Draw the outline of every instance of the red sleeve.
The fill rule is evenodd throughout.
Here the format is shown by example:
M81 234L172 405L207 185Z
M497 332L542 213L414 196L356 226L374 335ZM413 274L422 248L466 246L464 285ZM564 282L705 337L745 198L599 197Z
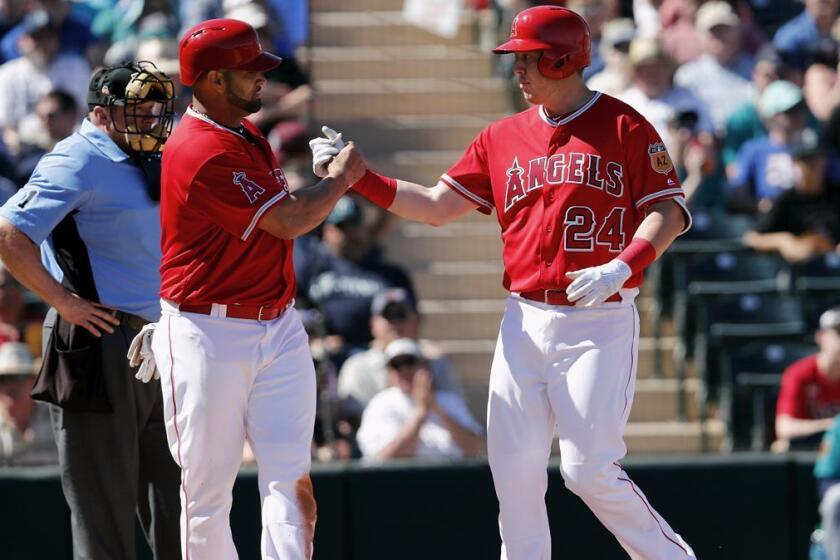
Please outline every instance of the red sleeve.
M690 227L691 217L685 203L685 195L670 156L660 136L649 122L643 121L633 125L629 132L629 141L627 147L628 174L632 200L638 212L643 212L651 204L673 198L682 208L686 216L686 230Z
M228 152L215 156L204 163L189 186L186 199L187 204L230 233L244 241L250 236L261 218L270 207L287 197L289 191L284 177L280 169L269 170L256 164L244 154L235 152Z
M780 391L777 402L776 415L784 415L796 418L808 418L805 390L807 383L807 379L806 372L803 368L803 362L799 361L794 363L786 369L782 377Z
M478 210L485 214L490 214L494 208L492 189L486 148L487 128L476 137L467 149L459 161L448 170L441 178L442 182L476 205Z

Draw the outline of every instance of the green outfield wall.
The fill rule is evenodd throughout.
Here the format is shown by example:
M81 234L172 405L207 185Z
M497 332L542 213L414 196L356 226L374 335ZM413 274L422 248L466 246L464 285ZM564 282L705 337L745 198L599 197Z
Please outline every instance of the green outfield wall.
M498 559L499 541L496 519L498 509L487 462L450 463L397 463L382 467L368 467L355 464L316 467L312 476L318 505L315 556L317 560L475 560ZM700 560L807 560L808 537L816 522L816 498L812 474L814 455L748 455L713 457L638 458L626 461L624 467L660 512L694 548ZM71 559L71 543L68 511L63 499L56 468L22 469L0 468L0 560ZM553 558L567 560L600 560L627 559L612 537L576 497L566 490L555 464L551 467L547 499L554 544ZM236 482L231 522L241 560L258 559L260 526L259 503L255 469L244 469ZM138 544L138 559L151 558L144 544Z

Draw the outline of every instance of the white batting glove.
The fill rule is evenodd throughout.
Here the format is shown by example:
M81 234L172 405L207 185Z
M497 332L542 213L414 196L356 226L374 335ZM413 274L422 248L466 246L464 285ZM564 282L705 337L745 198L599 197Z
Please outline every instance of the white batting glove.
M153 379L160 379L160 374L157 368L151 345L157 323L149 323L144 326L131 342L127 356L129 364L132 368L140 366L134 378L146 384Z
M574 281L566 288L567 299L579 307L592 307L605 302L607 298L616 293L632 275L632 271L628 265L619 259L614 259L605 264L565 273L567 277Z
M342 133L338 133L332 129L326 126L322 126L322 133L326 136L312 139L309 143L313 156L312 168L315 175L322 178L327 176L328 172L328 166L331 161L341 150L345 144L342 138Z

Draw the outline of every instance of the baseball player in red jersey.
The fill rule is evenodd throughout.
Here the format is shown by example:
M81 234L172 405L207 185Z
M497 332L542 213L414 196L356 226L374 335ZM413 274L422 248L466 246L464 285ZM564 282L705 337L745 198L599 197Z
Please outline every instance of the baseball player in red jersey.
M237 559L229 523L232 493L246 438L258 459L262 512L262 559L310 560L315 519L315 504L309 475L311 442L315 417L316 381L306 333L291 303L295 290L291 240L321 223L340 196L364 173L364 162L349 144L332 161L326 178L313 186L290 192L272 151L260 131L244 118L260 109L260 89L265 83L263 72L278 65L280 58L261 50L256 30L242 21L220 18L201 23L184 33L179 52L182 83L193 88L192 104L171 136L163 158L161 212L162 232L162 316L151 345L161 378L167 434L171 454L181 468L181 537L184 560Z
M619 465L627 450L622 437L633 399L640 323L634 302L644 269L691 223L679 181L659 136L646 120L625 103L586 88L580 72L590 61L590 34L586 24L574 11L541 5L521 12L514 20L510 39L494 52L516 54L514 73L531 108L486 127L433 189L368 172L354 188L378 204L406 218L440 226L476 208L484 214L495 210L503 239L504 286L509 290L491 371L488 410L488 456L500 505L501 558L511 560L550 560L551 544L546 508L547 466L554 434L559 436L562 475L568 488L581 497L634 560L675 560L695 557L691 549L656 511ZM341 143L322 138L311 141L316 170L336 154Z

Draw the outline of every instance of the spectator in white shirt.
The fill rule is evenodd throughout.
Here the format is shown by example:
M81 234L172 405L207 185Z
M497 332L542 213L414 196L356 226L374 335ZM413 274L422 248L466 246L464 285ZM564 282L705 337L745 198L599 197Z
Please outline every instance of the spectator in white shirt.
M385 350L389 380L392 386L376 395L365 409L357 436L357 441L365 460L384 461L395 458L413 457L454 459L478 454L483 446L482 428L471 415L464 400L455 393L433 390L431 374L416 341L404 338L391 342Z
M713 127L706 108L700 99L686 88L675 86L673 82L675 63L663 50L661 42L655 38L637 37L631 43L629 53L629 61L632 67L633 85L618 96L636 110L652 124L663 140L670 154L675 150L668 126L680 112L694 111L698 116L698 132L713 132Z
M24 32L18 44L22 55L0 66L0 128L3 132L3 139L10 150L16 153L19 147L18 128L24 118L36 118L34 114L36 105L42 97L57 88L67 88L79 107L87 106L87 93L91 70L86 60L78 54L59 52L59 31L46 12L36 11L27 15L22 24Z
M697 60L684 64L675 73L675 84L690 89L705 105L717 131L722 131L728 118L740 105L753 99L755 91L751 81L754 58L743 50L741 38L741 26L740 19L729 4L722 0L714 0L704 4L698 9L695 24L701 36L703 53Z
M607 22L603 28L601 41L599 47L602 56L605 62L605 68L587 80L587 87L594 90L614 96L618 95L629 87L631 78L630 66L628 60L629 46L635 35L635 27L632 19L626 18L619 18Z
M400 338L419 339L420 319L415 303L409 293L404 288L389 288L376 295L372 300L370 328L374 338L368 350L354 354L345 361L341 368L338 380L337 392L343 407L350 415L359 415L375 395L388 387L385 350L389 343ZM461 394L461 389L450 361L440 348L426 340L418 340L422 355L428 366L432 376L434 390Z

